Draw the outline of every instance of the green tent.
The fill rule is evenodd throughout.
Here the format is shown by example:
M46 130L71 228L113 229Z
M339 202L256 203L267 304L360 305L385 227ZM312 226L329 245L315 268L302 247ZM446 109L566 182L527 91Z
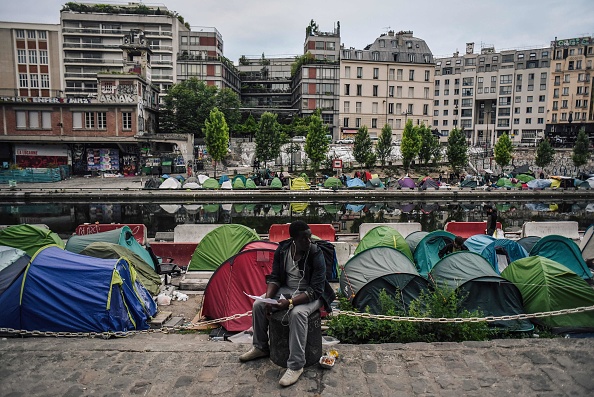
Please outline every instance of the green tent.
M520 174L516 176L516 180L517 179L525 183L527 182L535 179L533 176L525 174Z
M236 180L241 180L241 182L245 185L248 178L241 174L237 174L239 175L234 176L232 180L233 184L234 184Z
M84 235L73 235L67 241L65 249L70 252L79 253L92 243L97 242L104 242L113 243L128 248L138 255L148 264L154 269L155 265L153 260L148 251L138 243L134 236L129 226L122 226L124 227L99 233Z
M0 245L16 248L26 252L29 256L33 257L38 250L45 246L53 244L61 248L64 248L64 242L57 234L47 229L36 226L25 224L21 224L8 227L4 229L0 230Z
M307 174L303 172L298 176L304 179L307 184L311 183L310 182L310 180Z
M159 295L160 287L162 282L160 277L150 265L145 262L138 254L127 248L117 244L105 242L93 242L81 251L80 254L97 258L110 259L118 259L123 258L129 262L135 269L139 280L150 293L154 296Z
M244 245L250 242L260 240L259 236L254 230L239 224L228 224L220 226L206 234L196 248L192 256L188 269L190 271L211 271L215 270L225 261L239 252Z
M202 206L205 213L217 213L220 209L220 204L206 204Z
M406 255L412 262L413 256L411 251L403 236L394 228L387 226L376 226L367 233L360 241L354 253L355 256L360 253L372 247L385 246L394 248Z
M364 312L368 306L372 314L379 314L381 306L379 299L380 292L384 290L391 296L398 295L406 310L411 302L419 297L420 291L427 289L428 285L427 281L420 276L411 260L403 252L391 247L379 246L370 248L352 257L345 265L340 277L340 287L356 309Z
M274 212L277 215L281 214L283 210L283 205L281 204L273 204L272 203L271 208Z
M235 190L245 189L246 187L244 183L241 178L236 178L233 180L232 187Z
M324 185L325 188L342 188L343 186L342 181L339 179L335 177L330 177L325 180Z
M220 188L219 183L216 179L212 178L208 178L203 182L202 187L206 189L211 189L215 190Z
M470 311L479 310L483 316L491 316L498 317L502 316L524 314L522 295L517 287L498 275L487 260L478 254L467 251L458 251L444 257L432 268L429 278L435 285L455 290L463 297L462 308ZM504 329L510 331L529 331L534 328L528 320L516 320L489 322L489 326Z
M496 184L497 184L498 187L511 188L515 187L515 185L513 184L509 178L499 178L499 179Z
M257 187L253 179L249 178L248 178L245 183L246 190L247 189L257 189Z
M538 240L530 250L530 256L541 256L547 258L565 266L582 278L587 280L592 278L592 274L582 256L579 246L572 240L566 237L558 235L548 235Z
M241 204L237 203L235 204L233 204L233 209L235 213L239 214L243 212L245 208L245 204Z
M416 231L414 232L409 234L405 239L413 255L419 243L429 232L423 231Z
M571 270L559 263L541 256L530 256L512 262L500 275L515 284L522 294L526 313L533 313L553 311L594 305L594 290L582 279ZM533 322L552 328L553 332L559 333L574 332L594 332L594 311L582 312L555 316L535 318Z
M422 277L427 277L429 273L435 264L440 261L439 255L438 254L441 249L446 245L453 242L456 236L449 232L438 230L429 233L420 240L415 249L414 254L414 261Z
M327 214L331 214L334 215L338 213L342 210L342 204L334 203L330 204L324 204L324 209Z
M274 177L271 182L269 187L273 189L282 189L282 186L283 188L282 182L278 177Z

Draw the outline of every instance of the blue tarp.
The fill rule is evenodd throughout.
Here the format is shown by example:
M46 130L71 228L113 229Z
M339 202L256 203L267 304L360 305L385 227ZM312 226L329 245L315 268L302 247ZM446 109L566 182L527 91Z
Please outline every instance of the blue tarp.
M536 179L529 181L526 183L528 188L533 189L542 189L547 188L551 186L551 180L549 179Z
M359 178L352 178L347 180L347 188L365 188L366 186L366 184Z
M148 319L156 314L157 309L148 292L135 278L135 272L125 259L100 259L72 253L53 246L49 246L40 250L32 259L26 270L0 297L0 327L28 330L63 332L95 332L140 330L149 328Z

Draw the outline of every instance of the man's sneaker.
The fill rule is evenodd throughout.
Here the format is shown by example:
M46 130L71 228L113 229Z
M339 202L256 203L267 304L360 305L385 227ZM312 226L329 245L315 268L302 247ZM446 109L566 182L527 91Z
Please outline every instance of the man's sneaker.
M253 360L259 358L264 357L268 357L270 353L267 351L262 350L254 346L247 352L243 354L239 357L240 362L245 362Z
M282 386L289 386L297 382L297 381L303 372L303 368L296 370L287 369L285 373L281 379L280 378L279 384Z

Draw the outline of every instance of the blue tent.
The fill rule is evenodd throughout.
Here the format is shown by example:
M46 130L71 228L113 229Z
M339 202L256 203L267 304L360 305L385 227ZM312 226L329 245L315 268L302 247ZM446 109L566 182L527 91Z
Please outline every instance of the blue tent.
M12 247L0 245L0 296L24 271L30 260L30 256L25 251Z
M227 181L231 179L227 176L229 175L223 174L219 179L219 181L218 179L219 184L223 184L222 183Z
M365 207L365 205L363 204L346 204L345 209L346 211L359 212L363 211Z
M593 275L584 260L578 245L572 240L566 237L558 235L549 235L540 239L532 248L530 252L530 256L541 256L552 260L563 265L584 279L592 279Z
M453 242L456 236L449 232L438 230L429 233L420 240L415 249L414 254L414 260L420 275L426 278L433 267L440 259L438 253L446 245Z
M351 189L356 188L360 188L362 189L366 187L366 184L359 178L352 178L347 180L347 188Z
M507 265L516 260L529 256L528 251L516 241L505 239L497 239L491 236L485 235L476 235L470 237L464 242L469 251L479 254L489 262L495 271L499 274L504 270Z
M497 239L493 237L485 234L477 234L479 235L474 235L467 238L464 244L468 249L469 251L474 252L480 254L485 247L490 244Z
M63 332L98 332L140 330L149 328L148 321L158 311L147 290L137 281L135 272L125 259L100 259L72 253L52 245L38 251L25 270L8 288L0 297L0 327L28 330Z

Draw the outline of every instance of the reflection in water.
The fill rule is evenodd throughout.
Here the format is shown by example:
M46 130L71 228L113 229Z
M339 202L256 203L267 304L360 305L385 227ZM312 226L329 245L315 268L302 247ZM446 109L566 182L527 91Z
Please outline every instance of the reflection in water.
M486 215L482 209L482 202L439 203L433 202L376 202L364 204L359 203L333 202L320 203L310 202L295 202L291 203L228 204L224 203L158 204L153 203L139 204L105 203L81 204L0 204L0 224L45 224L64 237L72 234L78 225L84 223L142 223L147 226L149 237L154 237L155 233L171 231L179 224L222 223L238 223L253 228L260 234L267 234L271 224L288 223L296 219L302 219L310 223L332 223L340 233L358 233L360 223L368 222L419 222L425 232L442 229L448 221L486 221ZM563 202L552 203L532 202L495 203L505 231L519 231L523 223L529 221L547 221L568 220L577 221L582 231L594 222L594 204L583 202Z

